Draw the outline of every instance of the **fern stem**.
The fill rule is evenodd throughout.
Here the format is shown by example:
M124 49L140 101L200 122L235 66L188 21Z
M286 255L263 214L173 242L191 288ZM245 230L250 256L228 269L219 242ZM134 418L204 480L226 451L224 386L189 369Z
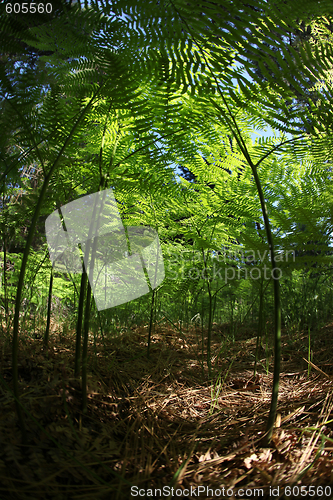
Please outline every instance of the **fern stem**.
M212 297L209 280L208 282L207 280L208 293L209 297L209 308L208 321L207 342L207 356L208 376L210 380L212 376L211 352L211 345L212 323Z
M53 267L51 267L50 279L49 284L48 300L47 315L47 322L44 337L44 342L45 346L48 346L49 332L50 327L51 309L52 298L53 280Z
M264 445L268 446L272 436L275 420L278 399L280 372L281 348L281 310L280 287L279 283L278 270L275 266L275 253L272 234L263 191L256 168L251 161L251 166L259 196L264 220L266 233L269 246L272 266L273 287L274 293L274 323L275 327L274 344L274 362L273 385L270 410L266 428L266 434L264 440Z
M84 414L87 413L87 363L88 347L89 325L90 319L91 291L91 287L88 279L87 288L87 292L85 312L84 323L83 347L82 352L82 410Z
M77 322L76 331L75 357L75 361L74 372L76 378L79 373L81 345L82 325L84 305L85 292L87 280L87 275L84 269L81 276L81 280L78 310Z
M258 329L256 343L255 360L254 369L254 373L253 375L255 379L256 375L257 365L261 344L263 325L263 299L264 295L263 284L263 280L261 280L260 285L260 290L259 295L260 293L259 308L259 312Z
M148 334L147 353L147 358L149 359L150 354L151 336L153 323L154 313L154 307L155 293L155 289L153 289L152 294L151 306L150 317L149 330Z

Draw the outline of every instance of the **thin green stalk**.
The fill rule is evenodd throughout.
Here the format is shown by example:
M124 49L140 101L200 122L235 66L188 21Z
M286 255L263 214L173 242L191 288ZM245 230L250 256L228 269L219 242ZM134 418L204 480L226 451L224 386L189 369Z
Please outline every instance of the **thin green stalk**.
M50 327L51 309L52 299L53 279L53 267L51 267L50 279L49 284L48 300L47 317L47 321L46 328L44 336L44 342L45 346L48 346L49 332Z
M209 297L209 302L208 321L207 342L207 360L208 374L209 380L212 376L211 353L211 347L212 325L212 297L209 280L208 282L207 280L208 293Z
M88 347L89 325L90 320L91 300L91 287L88 279L87 288L87 292L85 312L84 323L83 347L82 352L82 410L84 414L87 413L87 365Z
M5 232L5 225L4 223L3 234L4 255L3 266L3 275L4 297L4 303L6 322L7 332L9 328L9 312L8 293L7 272L7 242Z
M155 290L155 288L152 292L151 308L150 315L150 319L148 336L147 353L147 358L149 359L150 352L151 338L152 328L153 324L154 310Z
M273 383L273 387L271 399L271 404L266 429L266 434L264 440L264 445L268 445L270 443L274 426L277 407L279 387L281 352L281 311L280 288L278 270L275 266L275 252L269 219L263 191L256 168L251 161L251 166L260 200L265 226L266 233L269 246L272 266L272 270L274 297L274 323L275 327L274 344L274 362Z
M267 325L266 323L265 330L265 346L266 364L266 373L268 377L269 371L269 362L270 352L268 340L268 330Z
M235 358L236 357L233 357L227 370L225 374L222 382L221 383L222 369L220 371L213 389L213 386L211 386L211 404L209 414L212 415L215 407L218 402L218 398L223 386L230 371Z
M201 304L202 308L202 312L200 317L201 321L201 333L202 351L202 376L204 379L204 344L205 346L204 339L204 309L203 296Z
M82 350L82 407L83 413L87 413L87 362L88 342L90 318L91 306L91 284L93 281L93 275L94 263L96 252L97 238L92 236L95 226L94 222L99 219L100 213L97 215L97 207L98 205L96 197L89 229L88 238L86 244L83 268L84 273L83 274L87 276L87 269L84 263L88 263L89 274L89 278L87 281L87 291L85 311L84 324L83 349ZM102 176L98 190L100 192L104 184L104 179ZM100 212L103 208L103 202L100 205ZM105 193L103 193L103 200L104 202Z
M248 315L251 310L253 310L253 307L255 303L256 302L258 297L259 297L261 292L259 291L258 295L256 296L255 297L247 311L244 317L243 316L242 324L244 324L244 322ZM271 281L268 281L263 291L264 293L270 282Z
M85 269L81 276L81 282L79 299L78 310L77 322L76 331L75 356L74 367L74 372L76 378L79 374L80 360L81 342L82 330L82 326L84 306L85 290L86 290L87 276Z
M257 363L260 349L261 345L262 332L263 328L263 299L264 295L263 292L263 278L260 283L260 293L259 310L258 329L256 343L255 363L254 366L254 378L256 375Z
M211 99L212 104L221 112L239 147L252 171L260 201L261 209L264 221L265 230L269 248L272 266L272 270L274 297L274 323L275 327L274 344L274 363L273 386L270 410L268 418L266 432L263 443L265 447L270 443L273 431L277 406L279 387L281 350L281 306L278 270L275 266L275 251L269 218L264 194L258 174L257 169L258 165L273 152L278 148L275 148L263 157L255 164L253 163L235 118L231 111L224 95L218 86L219 93L227 110L228 114L216 103Z
M208 323L207 340L207 358L208 376L209 380L212 376L211 353L211 345L212 323L212 300L213 300L210 286L210 282L211 281L207 280L207 288L209 299ZM202 253L204 266L205 275L208 276L207 269L207 262L205 254L204 249L202 249ZM198 233L200 237L200 232L197 228L197 233Z
M48 257L49 255L49 253L47 249L44 256L44 257L39 263L36 268L32 277L30 279L27 288L30 289L30 297L29 302L30 312L31 314L31 308L32 300L34 293L34 283L37 275L39 271ZM38 303L37 305L37 308L39 307ZM37 310L36 309L36 314L37 312Z
M3 251L4 255L3 266L3 276L4 298L4 304L6 324L7 332L9 329L9 325L8 302L8 295L7 272L7 243L6 230L7 232L6 221L5 199L6 185L4 181L3 188L2 204L3 216L2 234L3 240Z
M308 328L308 378L309 380L311 369L311 363L310 365L311 359L311 340L310 325Z

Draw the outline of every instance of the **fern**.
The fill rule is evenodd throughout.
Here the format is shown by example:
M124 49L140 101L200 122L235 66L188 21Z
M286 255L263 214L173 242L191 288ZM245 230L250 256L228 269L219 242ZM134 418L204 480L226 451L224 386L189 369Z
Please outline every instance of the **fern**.
M49 20L27 17L1 16L0 31L3 50L0 67L1 125L4 132L0 139L1 189L18 182L23 187L20 171L24 166L37 164L42 170L42 183L24 197L26 205L34 206L17 288L13 341L14 389L18 397L17 362L19 311L30 247L39 218L80 195L111 185L115 190L118 204L127 225L152 225L159 228L164 244L178 236L180 248L191 246L202 254L201 271L212 255L231 244L240 249L250 246L261 250L269 243L274 260L273 238L276 250L298 241L300 247L310 241L321 241L328 248L330 223L320 215L320 199L330 200L326 163L332 157L332 83L329 77L333 61L331 42L324 28L323 16L332 16L331 2L306 0L299 6L289 3L268 3L263 0L231 0L194 4L184 0L161 2L120 1L87 3L58 9ZM285 36L300 29L300 21L316 30L315 40L297 40L294 45L287 43ZM275 137L253 144L249 133L257 126L269 125L278 132ZM196 183L178 182L174 170L175 163L185 165L195 176ZM199 279L176 282L184 293L201 287ZM30 50L34 55L36 73L25 65ZM307 225L307 234L301 235L294 223L301 221ZM272 403L269 428L271 434L275 409ZM17 405L21 426L25 430L20 405ZM282 189L285 179L292 177L288 189ZM275 285L276 311L279 307L277 284ZM287 161L292 165L292 171L282 168ZM277 374L274 387L275 407L277 394ZM210 300L213 292L208 281L207 290ZM87 334L90 319L87 314L85 328ZM309 162L301 171L300 160ZM21 71L15 66L15 60L21 64ZM279 330L279 312L275 321Z

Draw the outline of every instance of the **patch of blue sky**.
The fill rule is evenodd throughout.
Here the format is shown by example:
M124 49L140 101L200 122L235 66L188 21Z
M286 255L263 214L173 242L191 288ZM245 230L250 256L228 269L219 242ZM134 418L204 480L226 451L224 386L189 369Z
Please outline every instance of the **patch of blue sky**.
M267 124L266 128L260 129L254 128L251 134L251 138L254 144L259 138L265 139L271 137L275 137L280 135L279 131L275 130ZM235 69L239 71L249 82L253 82L253 80L248 73L244 67L238 62L235 65ZM284 140L292 139L293 136L288 132L285 136ZM236 78L233 78L232 81L235 87L237 87L238 83Z

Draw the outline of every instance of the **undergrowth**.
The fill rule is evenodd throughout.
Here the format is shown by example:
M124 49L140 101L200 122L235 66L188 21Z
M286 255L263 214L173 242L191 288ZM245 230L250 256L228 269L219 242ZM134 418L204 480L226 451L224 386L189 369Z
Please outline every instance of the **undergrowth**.
M272 383L270 346L261 344L255 377L253 372L256 347L256 331L240 326L235 337L231 338L228 325L214 325L212 344L213 378L209 381L206 367L202 360L201 332L195 327L180 330L169 323L156 325L151 341L150 356L147 360L147 325L135 326L110 338L101 339L91 331L88 386L89 396L88 414L83 415L81 410L80 381L73 375L75 331L69 329L65 335L62 327L53 322L49 348L45 348L41 338L22 336L19 367L21 402L26 415L29 445L22 445L11 387L11 357L9 347L2 338L1 404L0 499L44 499L127 499L140 488L147 498L159 498L159 492L192 488L200 498L216 498L215 489L226 492L220 498L242 498L236 493L246 486L253 493L255 488L262 488L264 498L270 498L270 488L279 486L280 499L286 486L314 485L333 488L332 459L333 427L331 421L332 400L331 345L332 325L328 325L312 335L313 356L309 366L304 348L308 331L291 336L285 331L283 335L283 356L277 421L271 448L262 448L260 444L268 414ZM212 488L214 495L209 496L209 490L194 490L199 486Z

